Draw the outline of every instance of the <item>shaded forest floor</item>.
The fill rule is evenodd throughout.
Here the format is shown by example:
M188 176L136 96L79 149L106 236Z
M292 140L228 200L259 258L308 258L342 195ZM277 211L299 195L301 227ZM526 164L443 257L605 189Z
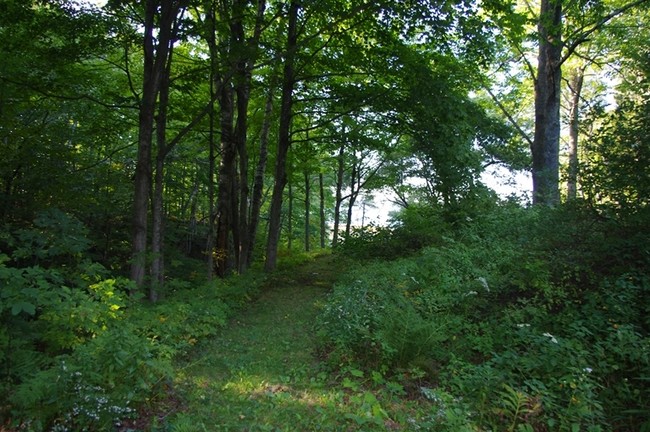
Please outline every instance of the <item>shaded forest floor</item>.
M323 301L341 269L334 256L326 255L294 268L282 270L272 277L258 299L236 316L219 336L203 344L187 363L178 370L174 386L181 405L177 412L168 416L154 430L189 431L295 431L318 430L388 430L401 429L390 412L396 410L406 415L399 399L365 389L363 373L354 369L332 370L318 360L314 328L319 302Z

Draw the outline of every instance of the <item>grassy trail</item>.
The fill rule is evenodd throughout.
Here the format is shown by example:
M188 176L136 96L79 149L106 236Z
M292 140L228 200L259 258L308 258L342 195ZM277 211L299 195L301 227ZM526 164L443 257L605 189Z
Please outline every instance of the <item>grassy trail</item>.
M356 390L334 385L330 376L323 371L314 355L315 342L313 327L318 311L316 303L322 300L336 278L337 270L333 256L323 256L296 269L279 273L259 298L233 320L221 335L204 346L191 363L179 372L176 386L186 404L185 409L173 416L165 429L175 431L246 431L385 430L392 420L384 417L376 399L369 393L352 394Z

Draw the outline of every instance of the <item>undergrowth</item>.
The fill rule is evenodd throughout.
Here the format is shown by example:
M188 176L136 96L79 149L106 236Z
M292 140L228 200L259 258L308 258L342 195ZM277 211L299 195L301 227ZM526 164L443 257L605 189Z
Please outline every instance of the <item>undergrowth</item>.
M396 376L407 371L417 379L412 392L433 402L436 420L424 430L458 430L459 424L474 430L650 430L650 342L647 298L650 294L650 274L648 270L647 227L636 225L633 219L608 219L586 207L570 206L558 209L524 209L508 204L462 220L462 228L430 226L432 243L415 253L407 246L402 257L382 258L382 252L366 254L374 259L356 265L336 287L322 308L317 324L322 349L332 366L357 365L364 371L385 371ZM397 225L400 235L358 236L341 252L359 257L364 247L371 252L384 247L396 252L408 227Z
M129 294L134 288L128 280L113 276L106 268L90 260L88 232L79 221L57 210L48 210L40 215L30 227L5 226L0 232L0 244L4 252L0 256L0 428L33 431L83 431L110 430L165 395L174 370L174 362L186 355L196 344L218 332L236 309L249 300L259 286L261 278L255 273L207 284L169 281L165 302L150 305Z

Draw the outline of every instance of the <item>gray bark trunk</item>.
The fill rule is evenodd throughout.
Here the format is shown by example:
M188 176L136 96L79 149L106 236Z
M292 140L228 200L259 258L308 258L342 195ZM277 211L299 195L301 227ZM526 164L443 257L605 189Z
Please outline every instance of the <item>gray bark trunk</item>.
M251 203L251 213L249 227L249 246L247 261L250 264L253 258L253 254L259 223L260 214L264 189L264 177L266 169L268 152L268 141L270 130L273 105L273 88L270 88L266 103L265 111L260 140L259 158L256 169L254 179Z
M570 138L568 156L567 195L567 200L573 200L577 198L578 172L579 161L578 157L579 135L579 117L581 96L584 78L584 69L580 68L574 68L570 78L570 89L572 94L569 121Z
M297 22L299 6L298 1L290 1L289 10L287 40L287 51L284 65L281 102L278 150L276 161L275 182L273 190L269 220L269 229L266 253L265 271L272 271L276 268L278 248L280 239L282 197L284 188L287 182L286 165L287 156L291 141L290 130L292 115L293 91L295 80L294 62L297 43Z
M310 187L311 187L309 174L306 170L304 173L305 191L305 199L304 203L305 207L305 226L304 237L305 253L310 251L310 198Z
M326 246L326 230L325 209L325 205L324 182L323 174L322 171L319 175L319 202L320 224L320 246L323 250Z
M337 177L335 199L334 224L333 231L332 247L335 248L338 244L339 233L340 217L340 211L343 198L342 199L342 194L344 170L344 159L345 143L342 143L339 149L339 152L337 158L338 165L337 172Z
M538 72L535 84L535 133L532 146L533 170L533 200L534 204L553 206L559 203L559 151L560 129L560 102L562 45L561 41L562 29L562 9L561 0L542 0L540 18L538 27L540 38L538 60Z
M162 79L166 69L168 56L171 49L171 36L174 19L178 11L177 5L173 2L161 2L160 19L157 38L158 44L154 48L154 38L155 17L160 2L153 0L147 0L145 7L145 19L143 44L144 61L143 89L139 109L139 129L137 158L134 182L134 191L132 249L131 278L135 283L138 290L144 286L146 273L146 265L149 203L151 188L151 165L154 117L157 99Z

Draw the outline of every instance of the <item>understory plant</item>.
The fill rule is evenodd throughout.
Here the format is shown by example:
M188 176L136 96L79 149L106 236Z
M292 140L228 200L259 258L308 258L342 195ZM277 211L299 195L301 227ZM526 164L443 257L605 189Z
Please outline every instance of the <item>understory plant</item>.
M78 220L58 210L48 210L37 217L33 226L7 226L0 230L0 242L5 253L0 254L0 426L32 431L96 431L111 430L145 406L166 395L173 372L173 362L205 338L218 332L224 325L229 314L249 298L260 282L254 275L219 282L190 284L170 281L165 301L155 304L146 303L130 293L134 291L130 281L113 275L101 265L91 261L86 229Z
M383 368L397 373L415 368L425 374L414 388L425 386L453 401L462 397L462 403L448 404L448 414L463 412L466 420L477 427L495 430L648 430L650 426L650 345L647 296L650 285L647 251L641 240L647 236L647 229L637 225L635 237L622 240L617 236L629 233L636 220L602 218L591 209L575 205L554 209L523 209L507 204L484 214L467 219L461 229L445 229L433 244L408 257L362 263L341 280L323 306L317 326L323 348L334 365L359 364L372 369ZM604 265L614 249L618 255L609 267ZM614 236L608 248L606 233ZM365 247L375 247L371 240Z

